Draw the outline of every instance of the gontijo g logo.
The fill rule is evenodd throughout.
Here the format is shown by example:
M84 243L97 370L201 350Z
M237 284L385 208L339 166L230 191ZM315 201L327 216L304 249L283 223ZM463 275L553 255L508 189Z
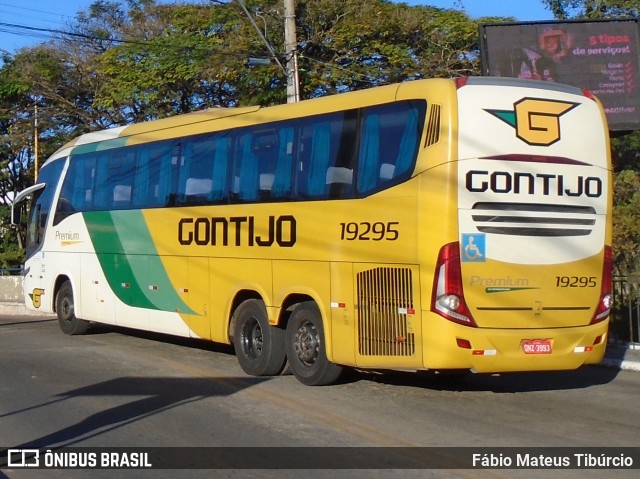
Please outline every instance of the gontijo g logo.
M517 137L530 145L543 146L548 146L560 140L560 117L572 109L579 105L579 103L533 98L523 98L514 104L514 110L484 110L515 128Z
M33 292L28 294L31 299L33 304L34 308L40 308L41 304L41 297L45 292L45 290L40 288L34 288Z

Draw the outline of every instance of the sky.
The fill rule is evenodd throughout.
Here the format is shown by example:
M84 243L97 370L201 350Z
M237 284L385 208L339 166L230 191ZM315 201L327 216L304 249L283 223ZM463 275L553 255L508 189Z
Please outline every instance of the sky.
M0 53L6 52L13 53L20 48L34 46L44 41L49 37L46 33L9 26L8 24L28 27L58 30L64 30L66 25L72 22L77 12L86 9L94 0L9 0L8 0L0 0ZM552 15L543 5L542 0L401 0L410 5L430 5L441 8L451 8L464 11L472 18L477 18L483 16L509 16L521 21L552 20ZM191 0L198 3L206 3L208 0ZM170 3L174 0L161 0Z

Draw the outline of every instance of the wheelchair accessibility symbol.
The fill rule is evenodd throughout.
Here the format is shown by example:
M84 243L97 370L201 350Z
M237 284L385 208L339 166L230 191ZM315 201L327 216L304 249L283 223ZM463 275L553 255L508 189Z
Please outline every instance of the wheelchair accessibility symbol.
M485 234L462 234L462 247L461 256L463 262L486 262L486 249Z

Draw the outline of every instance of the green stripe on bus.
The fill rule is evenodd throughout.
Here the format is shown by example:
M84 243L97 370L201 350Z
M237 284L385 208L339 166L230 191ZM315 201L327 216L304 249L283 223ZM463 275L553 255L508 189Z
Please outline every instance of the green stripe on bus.
M72 151L72 155L77 155L81 154L107 150L120 147L125 146L127 141L127 137L122 137L120 138L116 138L90 143L75 146Z
M95 250L104 274L112 290L121 301L130 306L174 312L178 310L186 314L195 314L182 300L173 287L152 240L142 215L139 211L124 211L120 212L96 212L84 213L84 218ZM158 288L153 290L148 287L152 284Z

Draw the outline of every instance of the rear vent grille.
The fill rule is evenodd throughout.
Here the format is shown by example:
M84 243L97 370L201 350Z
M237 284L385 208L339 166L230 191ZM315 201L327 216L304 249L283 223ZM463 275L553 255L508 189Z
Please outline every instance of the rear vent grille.
M415 338L413 333L409 332L408 323L408 314L413 314L414 308L411 270L407 268L376 268L357 274L359 355L368 356L410 356L415 354Z
M432 104L429 115L428 122L426 130L426 134L425 147L427 147L438 142L440 134L440 126L441 106L436 104Z
M518 203L500 203L478 202L473 207L472 218L478 231L491 234L528 236L533 237L557 237L586 236L590 234L596 222L596 213L595 208L584 206Z

